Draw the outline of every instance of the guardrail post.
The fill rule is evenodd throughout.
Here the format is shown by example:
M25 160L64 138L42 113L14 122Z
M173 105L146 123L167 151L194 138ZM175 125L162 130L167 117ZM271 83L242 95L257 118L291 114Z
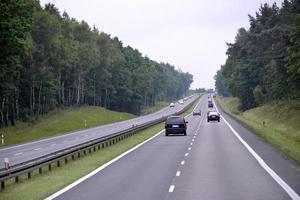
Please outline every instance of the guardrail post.
M89 148L89 153L91 153L91 148Z
M52 168L51 162L48 166L49 172L50 170L51 172Z
M95 145L93 149L95 153L96 150L96 146Z
M60 160L57 160L57 167L60 167Z
M15 182L18 183L19 181L19 176L16 176L15 178Z
M100 143L98 146L98 150L100 150Z
M81 155L79 151L78 153L78 157L79 159Z
M86 150L83 151L84 155L86 155Z
M40 167L39 170L39 174L42 174L42 167Z
M66 156L65 158L65 164L69 163L68 162L68 158Z
M74 154L71 154L73 155L71 156L73 161L75 158Z
M31 172L28 172L28 179L31 179Z
M5 181L1 181L1 188L2 190L5 189Z

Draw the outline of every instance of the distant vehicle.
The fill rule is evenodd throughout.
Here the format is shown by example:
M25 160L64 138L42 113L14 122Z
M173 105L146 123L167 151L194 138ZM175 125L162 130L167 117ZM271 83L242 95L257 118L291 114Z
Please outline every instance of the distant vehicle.
M207 114L207 122L214 121L216 121L220 122L220 114L218 112L214 111L209 111Z
M175 105L172 101L170 104L170 107L175 107Z
M213 108L213 104L210 100L208 103L208 107L211 108Z
M186 136L187 135L186 131L187 127L187 121L185 121L184 117L180 116L170 116L166 119L165 124L165 135L168 136L170 134L182 134Z
M201 110L194 110L193 112L193 116L198 115L202 116L201 115Z
M179 104L183 104L184 102L181 98L178 102Z

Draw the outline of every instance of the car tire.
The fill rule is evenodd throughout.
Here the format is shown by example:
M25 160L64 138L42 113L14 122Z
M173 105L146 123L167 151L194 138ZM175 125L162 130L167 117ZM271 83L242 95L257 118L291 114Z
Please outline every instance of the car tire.
M166 136L170 135L166 132L165 135Z
M209 119L207 119L207 122L209 122Z
M220 119L218 119L218 122L220 122Z
M188 133L184 132L184 136L187 136L187 134Z

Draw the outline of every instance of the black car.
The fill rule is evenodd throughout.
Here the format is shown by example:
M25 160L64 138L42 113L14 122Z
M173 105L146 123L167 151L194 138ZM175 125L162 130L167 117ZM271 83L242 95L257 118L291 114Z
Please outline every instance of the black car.
M211 108L213 108L213 104L210 100L208 103L208 107Z
M207 114L207 122L214 121L216 121L220 122L220 114L218 112L214 111L209 111Z
M184 117L180 116L170 116L166 119L165 124L165 135L168 136L170 134L179 134L188 135L186 134L187 124L189 122L185 121Z

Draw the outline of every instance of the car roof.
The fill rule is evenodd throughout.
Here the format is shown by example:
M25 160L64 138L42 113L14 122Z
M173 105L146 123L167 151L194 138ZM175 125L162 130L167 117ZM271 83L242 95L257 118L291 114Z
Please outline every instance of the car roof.
M168 120L170 118L184 118L181 116L168 116Z
M214 111L209 111L209 114L212 115L218 114L218 112Z

